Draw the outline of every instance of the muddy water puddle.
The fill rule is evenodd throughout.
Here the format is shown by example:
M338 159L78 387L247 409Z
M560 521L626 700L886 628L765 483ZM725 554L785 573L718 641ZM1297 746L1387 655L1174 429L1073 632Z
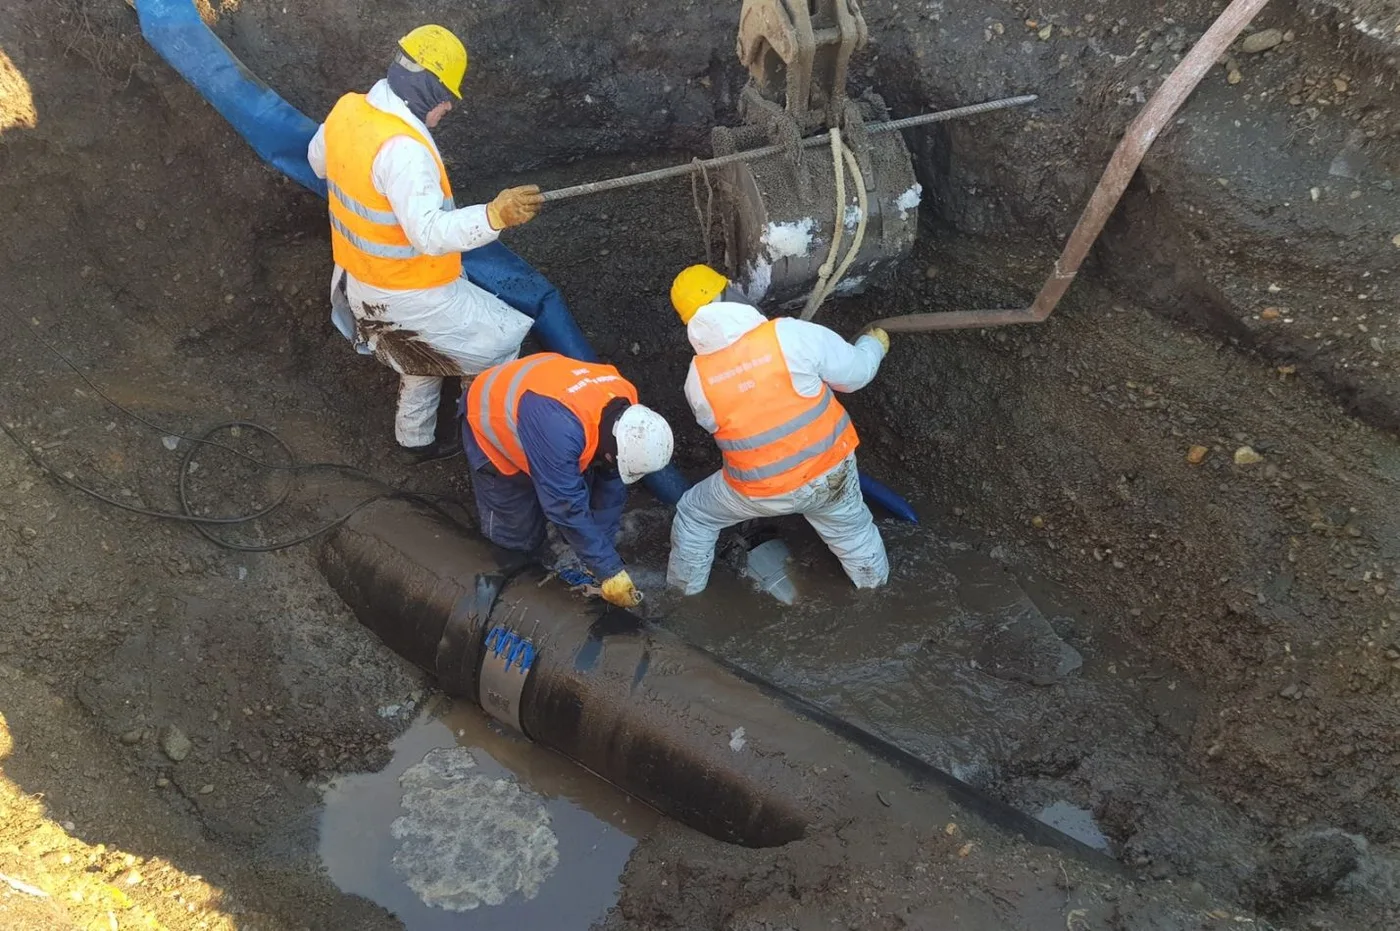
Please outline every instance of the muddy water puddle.
M890 585L877 592L856 592L820 541L801 524L784 524L783 535L793 553L787 572L799 596L791 606L781 604L732 571L717 564L708 591L690 599L662 595L656 608L664 627L972 784L992 788L1017 778L1018 761L1052 757L1073 744L1075 754L1095 753L1094 744L1123 740L1154 729L1188 732L1196 710L1193 693L1181 675L1131 651L1113 636L1111 619L1096 618L1041 581L1011 573L1002 562L973 546L912 526L883 523L892 569ZM1094 819L1091 792L1066 798L1064 785L1049 780L1026 791L1019 804L1028 813L1099 850L1112 850L1110 840Z
M649 831L659 817L652 809L620 792L570 762L515 735L505 733L474 708L443 703L429 708L392 744L393 760L381 772L338 777L326 787L319 845L323 863L338 889L367 898L394 914L409 931L516 931L523 928L585 929L604 914L617 898L619 877L638 838Z

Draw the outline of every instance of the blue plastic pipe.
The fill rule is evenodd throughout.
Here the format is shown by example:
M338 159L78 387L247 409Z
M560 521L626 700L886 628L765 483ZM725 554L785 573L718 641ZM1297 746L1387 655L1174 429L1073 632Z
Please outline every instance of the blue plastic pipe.
M192 0L135 0L142 33L149 45L214 107L268 164L325 199L326 183L314 174L305 155L318 124L293 107L249 70L201 20ZM499 242L461 254L466 277L534 320L533 331L546 349L584 361L597 361L597 357L557 290L534 268ZM917 516L904 498L862 473L860 486L867 499L902 519L917 523ZM690 484L673 465L644 479L651 493L666 504L674 505Z

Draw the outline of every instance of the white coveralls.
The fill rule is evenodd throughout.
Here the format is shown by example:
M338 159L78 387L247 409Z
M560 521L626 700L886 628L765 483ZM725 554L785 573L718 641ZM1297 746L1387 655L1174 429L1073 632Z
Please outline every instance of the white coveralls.
M365 284L346 274L347 297L358 323L367 320L370 307L375 325L412 332L416 340L425 343L468 376L515 358L533 320L463 277L440 287L409 290L387 290ZM383 145L372 163L373 187L387 198L411 245L423 254L436 255L468 251L494 242L499 235L488 223L486 205L444 210L438 167L428 148L407 135L393 138ZM402 375L395 422L396 440L405 447L422 447L434 442L442 372L405 371L392 355L382 353L378 356ZM390 89L387 80L379 80L366 95L370 106L401 118L432 143L430 131ZM308 160L318 177L326 177L324 123L308 145ZM374 350L379 331L357 327ZM344 270L335 267L332 288Z
M883 541L860 491L854 453L826 473L787 494L763 498L748 497L731 488L719 470L686 492L678 503L673 521L667 583L688 595L700 593L706 587L719 535L724 529L750 519L802 514L841 562L846 573L858 588L875 588L887 582L889 566ZM776 335L798 395L816 397L826 385L836 392L854 392L869 383L877 372L884 352L874 337L862 336L854 346L826 327L792 318L780 318L776 323ZM686 328L693 349L700 355L722 350L767 320L756 308L741 303L715 302L699 309ZM718 428L693 361L685 385L685 394L700 425L713 434Z

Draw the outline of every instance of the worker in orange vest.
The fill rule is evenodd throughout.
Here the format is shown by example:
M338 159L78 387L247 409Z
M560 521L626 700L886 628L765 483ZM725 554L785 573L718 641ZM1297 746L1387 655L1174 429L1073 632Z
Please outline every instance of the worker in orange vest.
M719 535L726 528L750 519L802 514L840 560L848 577L859 588L876 588L887 582L889 567L884 544L860 490L855 451L859 441L848 415L833 393L858 391L873 379L889 346L888 334L876 327L861 335L853 346L829 328L792 318L766 319L756 308L741 300L724 276L701 264L682 270L673 283L671 297L695 351L684 389L699 424L713 434L721 450L722 468L686 492L677 505L672 531L667 583L689 595L705 589Z
M627 486L668 465L673 451L672 431L663 416L639 403L636 388L609 365L583 362L553 353L538 353L487 370L472 383L465 400L464 442L483 533L496 544L510 550L534 553L546 542L546 521L553 523L589 572L600 581L601 595L610 602L628 608L642 600L615 547Z
M443 377L468 376L516 357L533 320L462 276L461 253L495 242L502 230L532 220L544 202L537 186L507 188L488 204L456 208L445 165L430 132L460 98L469 57L461 41L441 25L418 26L401 39L387 75L365 94L345 94L309 143L307 155L314 172L327 180L333 257L336 265L332 286L333 318L347 337L401 374L394 433L407 461L418 462L460 452L456 437L436 441L436 423Z

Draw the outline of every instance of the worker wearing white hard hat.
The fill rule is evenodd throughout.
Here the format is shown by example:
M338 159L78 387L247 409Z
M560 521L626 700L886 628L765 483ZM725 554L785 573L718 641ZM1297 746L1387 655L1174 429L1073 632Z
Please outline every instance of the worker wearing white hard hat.
M483 533L496 544L510 550L533 553L546 541L546 522L553 523L589 572L600 581L602 597L614 604L628 608L642 600L615 547L627 486L668 465L673 451L673 436L666 419L638 402L637 389L612 366L579 361L554 353L538 353L487 370L474 380L464 400L466 427L463 437Z
M802 514L839 559L848 577L858 588L875 588L887 582L889 567L884 544L860 490L855 451L859 441L849 417L833 393L858 391L873 379L890 344L887 334L878 328L861 335L853 345L828 328L793 318L770 320L739 297L724 276L701 264L682 270L672 286L672 301L695 351L684 389L698 423L716 437L724 466L685 493L675 507L667 583L689 595L706 588L719 534L726 528L750 519Z
M461 41L443 26L429 25L416 28L401 39L387 75L367 92L343 95L313 138L306 154L315 173L328 181L332 247L336 265L331 301L342 313L336 325L364 351L371 352L401 375L394 434L410 462L436 458L458 449L456 438L436 441L436 422L443 377L468 376L516 357L532 320L462 276L461 253L494 242L503 229L532 220L543 202L537 186L507 188L488 204L456 208L444 163L430 132L460 98L469 58Z

